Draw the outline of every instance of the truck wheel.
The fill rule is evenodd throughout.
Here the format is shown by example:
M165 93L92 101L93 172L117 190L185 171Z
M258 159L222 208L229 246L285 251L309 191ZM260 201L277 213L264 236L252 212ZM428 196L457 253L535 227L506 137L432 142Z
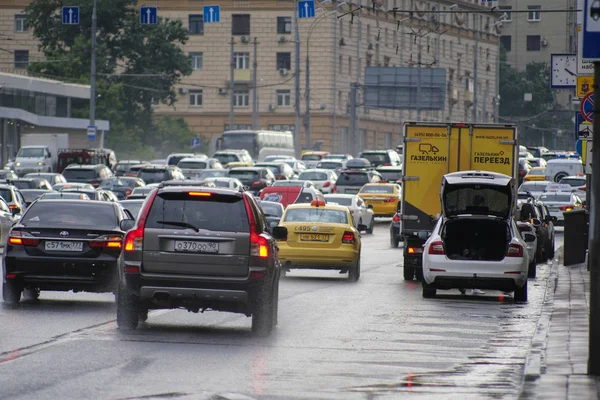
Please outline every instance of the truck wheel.
M139 301L135 295L119 285L117 297L117 324L120 331L129 331L137 328L139 321Z
M2 294L4 302L8 304L15 304L19 302L21 298L21 296L23 289L21 285L13 280L7 280L2 287Z
M412 281L414 277L415 273L415 271L414 267L412 267L404 266L403 269L404 270L403 275L405 280L407 280Z
M421 281L423 281L423 267L421 266L417 267L415 267L415 274L416 280Z
M536 276L536 270L537 266L535 262L530 262L528 268L528 278L535 278Z
M255 310L252 314L252 331L261 337L265 337L269 335L273 329L274 321L273 322L274 313L273 309L274 305L273 293L271 290L266 297L260 298Z
M569 174L565 172L558 172L554 177L554 182L558 183L559 181L565 177L569 176Z
M527 285L528 287L528 283L526 280L525 283L522 288L516 288L514 292L514 301L519 303L523 302L527 302L528 294Z
M434 298L436 295L436 289L424 281L422 283L422 294L423 298Z

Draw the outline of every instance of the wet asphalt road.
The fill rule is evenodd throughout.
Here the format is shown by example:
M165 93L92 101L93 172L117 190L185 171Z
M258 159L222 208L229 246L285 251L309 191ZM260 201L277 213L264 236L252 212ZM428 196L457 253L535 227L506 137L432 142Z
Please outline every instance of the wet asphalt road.
M113 295L105 295L43 292L39 301L26 300L14 307L0 303L0 398L22 399L341 399L450 398L517 398L525 356L540 313L549 267L539 264L537 278L529 282L529 304L515 305L511 297L503 297L500 292L488 291L483 295L462 295L457 291L442 292L436 299L424 300L419 282L405 282L402 278L402 250L389 248L388 223L379 223L373 235L363 235L362 272L360 282L352 284L336 272L312 271L292 272L281 282L279 325L269 338L256 338L250 331L250 318L233 314L211 312L195 314L177 310L151 311L149 321L132 334L120 334L116 328ZM562 233L557 236L557 248L562 245Z

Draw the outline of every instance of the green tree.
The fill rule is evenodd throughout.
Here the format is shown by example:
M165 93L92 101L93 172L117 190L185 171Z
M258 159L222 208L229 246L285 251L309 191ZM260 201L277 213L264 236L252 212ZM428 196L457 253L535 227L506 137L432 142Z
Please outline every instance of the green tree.
M191 74L191 62L182 49L190 36L179 20L160 19L156 25L140 25L136 0L103 0L97 2L97 100L96 118L110 120L111 128L106 144L117 151L127 151L138 148L141 153L149 153L148 145L161 150L160 143L151 142L156 129L152 123L152 101L172 105L176 99L175 85L184 76ZM41 49L45 56L45 61L31 63L29 69L30 73L89 84L91 59L91 33L93 0L79 0L80 20L78 25L63 25L61 19L61 8L66 3L62 0L32 0L25 10L34 35L39 40ZM84 118L90 113L87 108L73 111L74 115Z

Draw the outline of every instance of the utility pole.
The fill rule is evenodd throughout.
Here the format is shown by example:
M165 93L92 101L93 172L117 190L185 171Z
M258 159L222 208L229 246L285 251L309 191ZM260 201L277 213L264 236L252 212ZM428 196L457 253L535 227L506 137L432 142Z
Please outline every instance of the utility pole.
M588 374L597 376L600 375L600 148L593 146L592 151L591 198L588 202L590 209L589 244L590 278L590 304L589 327L589 345ZM600 132L600 101L595 101L593 108L593 126L594 132ZM594 64L594 99L596 94L600 94L600 62L595 61Z
M253 91L252 114L252 126L254 130L258 130L260 127L259 117L258 100L257 72L257 54L258 42L256 37L254 37L253 46L254 44L253 67Z
M294 144L296 155L299 159L301 153L300 132L301 128L300 107L300 43L298 9L298 0L294 0L294 19L295 41L295 55L294 59L295 63L294 83L295 87L295 102L294 106L295 110L295 121Z
M498 123L499 121L500 91L499 84L500 86L500 71L501 63L500 54L501 44L500 39L501 37L498 33L498 48L496 64L496 75L495 79L496 93L494 100L494 123Z
M305 147L310 150L311 146L310 117L310 68L309 45L309 39L307 36L307 41L305 63L305 120L304 118L305 126L304 124L305 132Z
M233 37L231 37L230 46L230 83L229 87L230 93L230 100L229 123L229 130L233 130L234 128L234 87L234 73L235 65L234 50L234 46L235 42Z
M418 47L418 52L417 73L418 71L417 80L417 122L421 122L421 75L422 53L422 36L419 36Z
M96 114L96 77L97 73L96 68L96 47L97 25L97 1L95 0L93 2L92 22L91 55L91 65L90 88L90 121L89 125L92 127L95 127Z
M357 136L353 133L357 131L357 89L359 85L358 83L352 83L351 86L350 97L349 102L350 100L350 113L349 130L353 135L353 139ZM358 149L358 144L356 140L352 140L352 154L354 155L358 154L357 147Z
M482 16L476 13L475 16L479 20L479 24L476 23L475 29L476 29L475 35L474 58L474 68L473 99L473 104L472 117L473 123L477 123L478 111L478 63L479 45L480 35L482 28Z
M351 105L351 122L350 126L353 126L352 134L353 142L353 148L354 150L353 155L357 155L360 150L358 145L363 141L360 137L360 119L358 107L360 107L357 100L358 95L357 91L359 87L361 74L362 70L361 65L361 55L360 51L361 47L362 31L361 14L363 10L359 10L358 13L357 37L356 66L356 82L354 86L354 106Z
M337 81L338 59L337 48L338 50L337 37L337 32L338 28L337 23L337 18L334 17L332 20L333 30L333 47L334 51L333 60L333 80L332 95L333 99L332 122L332 130L334 139L334 151L338 150L335 144L336 143L335 139L337 135L337 106L338 108L337 99ZM340 150L342 147L340 145ZM347 151L343 151L344 153Z

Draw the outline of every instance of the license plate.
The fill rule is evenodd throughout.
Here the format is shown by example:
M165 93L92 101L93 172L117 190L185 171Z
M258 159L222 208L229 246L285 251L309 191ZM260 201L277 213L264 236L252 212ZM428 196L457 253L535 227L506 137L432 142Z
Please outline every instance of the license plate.
M218 253L219 247L217 242L193 241L175 241L175 251L182 252L212 253Z
M83 251L83 242L59 241L45 241L45 251L56 251L75 252L79 252Z
M359 192L359 189L347 189L346 188L345 193L351 194L355 194Z
M303 234L299 237L301 241L309 241L324 242L328 242L329 240L329 235L323 234Z

